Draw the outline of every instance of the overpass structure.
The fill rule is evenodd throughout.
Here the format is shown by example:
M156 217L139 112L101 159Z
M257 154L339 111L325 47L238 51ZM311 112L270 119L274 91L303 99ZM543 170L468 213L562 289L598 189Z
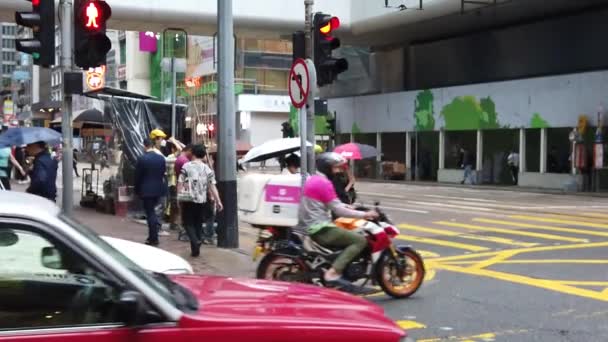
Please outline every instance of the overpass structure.
M402 29L432 19L461 13L463 9L471 11L488 6L497 6L513 0L487 0L470 2L465 0L392 0L388 2L405 6L408 10L397 10L394 6L386 7L383 0L315 0L314 11L326 12L341 17L341 33L347 40L364 43L366 39L378 43L392 43L402 39ZM106 0L112 8L112 15L107 27L114 29L140 31L152 31L159 32L168 27L178 27L187 30L190 34L211 35L216 31L217 2L196 0ZM234 10L235 32L239 37L288 37L293 31L304 29L304 0L263 0L259 1L243 0L234 0ZM24 0L1 0L0 5L0 21L14 21L14 11L29 9L30 3ZM423 10L418 9L422 2Z

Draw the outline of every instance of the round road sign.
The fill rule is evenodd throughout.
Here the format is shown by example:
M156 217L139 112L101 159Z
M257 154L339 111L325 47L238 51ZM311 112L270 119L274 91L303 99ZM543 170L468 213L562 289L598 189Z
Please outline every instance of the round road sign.
M296 59L294 63L291 68L289 78L289 94L293 105L297 108L302 108L306 104L308 97L310 89L310 79L308 69L306 62L302 59Z

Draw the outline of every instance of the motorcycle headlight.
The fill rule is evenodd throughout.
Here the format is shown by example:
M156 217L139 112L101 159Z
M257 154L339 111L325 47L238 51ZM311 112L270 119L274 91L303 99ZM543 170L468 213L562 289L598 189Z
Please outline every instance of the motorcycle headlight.
M168 275L185 275L192 274L194 273L190 270L186 269L172 269L161 272Z

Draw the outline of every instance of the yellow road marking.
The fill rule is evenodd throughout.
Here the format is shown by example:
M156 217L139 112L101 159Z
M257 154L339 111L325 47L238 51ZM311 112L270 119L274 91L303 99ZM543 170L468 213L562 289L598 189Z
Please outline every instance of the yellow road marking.
M597 236L608 237L608 233L606 232L593 231L577 229L557 227L534 224L516 222L499 220L491 219L478 218L474 218L473 221L478 222L494 224L505 225L523 228L530 228L544 230L548 230L569 233Z
M495 263L498 264L608 264L608 260L596 260L574 259L552 259L546 260L527 259L523 260L504 260ZM454 265L468 265L477 263L480 261L447 261L444 263Z
M578 286L595 286L608 287L608 281L582 281L572 280L574 281L567 280L569 281L561 280L553 280L556 282L561 283L559 284Z
M496 338L496 334L492 333L486 333L472 336L465 336L461 337L457 336L452 336L445 338L418 339L418 342L432 342L447 341L470 342L474 342L488 340L492 340Z
M543 239L550 240L564 241L571 242L585 242L589 241L585 239L568 237L550 234L537 233L533 232L514 230L506 229L489 227L474 225L442 221L438 221L440 222L435 222L435 224L455 227L464 228L472 230L494 232L513 235L518 235Z
M605 218L608 219L608 214L597 213L593 213L589 212L587 213L583 213L583 215L595 217L601 218Z
M533 221L551 223L565 224L569 225L589 227L596 228L601 228L608 229L608 224L604 224L592 222L576 220L576 221L569 220L565 220L553 218L548 218L531 216L521 215L513 215L509 218L515 219Z
M608 242L597 242L593 243L589 243L569 245L553 246L543 246L527 248L513 249L509 251L514 251L518 254L523 253L527 253L547 251L565 250L572 249L588 249L600 247L608 247ZM437 258L432 261L439 262L461 260L472 259L484 257L489 257L501 253L501 251L495 252L488 252L464 255Z
M531 243L518 241L505 238L489 236L483 236L467 234L461 232L457 232L446 230L441 229L429 228L419 226L404 224L399 224L398 227L405 230L417 231L422 232L440 235L456 237L466 239L482 241L521 247L530 247L537 246L539 243Z
M558 292L594 299L600 301L604 301L608 302L608 296L599 292L575 287L561 284L558 282L549 280L533 278L521 275L507 273L484 269L465 268L457 266L438 264L435 266L439 269L460 273L485 277L516 283Z
M596 223L602 223L606 224L606 220L598 217L590 217L587 215L576 215L557 213L545 213L540 216L537 217L545 218L543 217L559 219L574 220L576 221L581 220L586 221L584 220L589 220L589 222Z
M499 253L495 256L494 257L477 263L471 266L470 267L470 268L475 269L483 269L492 265L498 263L515 255L517 253L515 252L509 251L505 251Z
M407 236L399 235L397 239L422 243L426 244L435 245L454 248L459 249L467 250L475 252L485 251L489 248L473 245L460 243L442 240L413 236Z
M417 250L418 253L424 258L436 258L440 257L440 255L436 253L431 251L421 250Z
M401 328L405 330L421 329L425 329L426 325L423 324L415 321L405 320L400 320L395 323Z

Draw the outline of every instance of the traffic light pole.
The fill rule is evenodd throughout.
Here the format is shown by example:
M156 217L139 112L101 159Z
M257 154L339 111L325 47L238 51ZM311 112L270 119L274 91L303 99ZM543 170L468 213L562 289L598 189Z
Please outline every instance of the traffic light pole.
M237 205L236 152L235 129L234 86L234 47L232 0L217 0L218 10L218 34L219 38L218 47L219 56L218 61L218 135L218 188L225 208L219 215L218 247L225 248L238 248L239 243Z
M72 215L74 203L73 178L72 168L73 166L73 147L72 106L72 95L65 91L62 108L62 181L63 185L62 192L62 209L64 214L68 216ZM61 68L64 73L72 71L73 62L72 57L73 33L73 19L72 0L60 0L61 27L61 41L62 45L61 64Z
M306 135L307 139L313 146L313 148L307 149L307 172L312 175L316 172L314 149L316 143L315 124L315 107L314 102L316 95L316 84L311 84L310 91L306 107ZM313 29L313 25L312 21L313 17L312 13L313 11L314 0L304 0L305 10L305 26L306 48L306 57L314 60L313 55L313 37L312 33Z

